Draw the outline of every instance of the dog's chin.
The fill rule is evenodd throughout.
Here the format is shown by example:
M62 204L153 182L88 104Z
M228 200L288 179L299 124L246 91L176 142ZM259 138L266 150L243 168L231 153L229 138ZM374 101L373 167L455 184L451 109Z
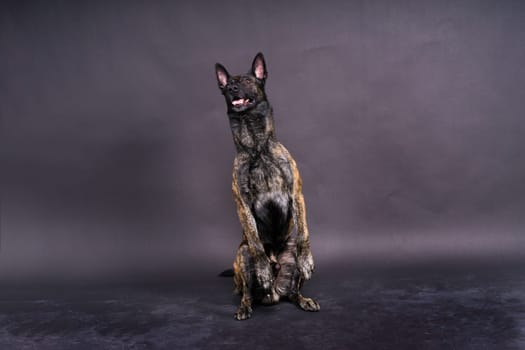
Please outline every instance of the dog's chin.
M241 112L249 109L253 107L256 103L253 99L245 98L238 98L240 99L235 99L230 102L231 109L236 112Z

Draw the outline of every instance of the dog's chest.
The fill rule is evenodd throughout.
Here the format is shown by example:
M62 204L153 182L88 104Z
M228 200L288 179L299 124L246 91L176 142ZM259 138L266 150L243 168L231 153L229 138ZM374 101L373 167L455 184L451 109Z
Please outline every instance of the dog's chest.
M276 156L263 154L251 161L248 168L248 183L249 191L253 197L258 197L265 194L274 193L290 194L292 189L293 177L290 165L285 159Z
M263 155L251 164L248 174L248 183L251 200L251 209L256 221L259 235L259 237L263 243L267 252L268 253L281 251L284 247L285 242L284 238L287 234L291 217L292 203L292 193L293 179L290 165L285 159L281 159L277 157L270 157Z

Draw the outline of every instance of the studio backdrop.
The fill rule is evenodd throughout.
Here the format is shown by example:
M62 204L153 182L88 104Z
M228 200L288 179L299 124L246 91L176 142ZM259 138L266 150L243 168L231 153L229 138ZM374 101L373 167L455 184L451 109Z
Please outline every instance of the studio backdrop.
M214 76L214 64L219 61L232 73L246 73L256 52L264 52L268 69L267 94L274 109L276 136L293 153L302 176L314 255L319 265L335 259L377 261L419 261L430 258L505 258L523 255L525 219L525 2L519 1L229 1L5 1L0 12L1 203L0 278L27 278L36 277L89 278L202 268L219 271L229 266L242 236L231 193L231 173L235 151L224 102Z

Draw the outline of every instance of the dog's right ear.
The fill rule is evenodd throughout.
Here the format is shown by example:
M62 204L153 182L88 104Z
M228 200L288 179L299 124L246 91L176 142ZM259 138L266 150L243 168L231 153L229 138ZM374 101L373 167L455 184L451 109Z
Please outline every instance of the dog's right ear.
M255 57L252 64L252 68L251 72L253 76L254 76L258 79L263 81L266 80L267 76L267 71L265 62L263 54L260 51Z
M226 86L229 79L229 74L222 64L216 63L215 67L216 75L219 87L222 90Z

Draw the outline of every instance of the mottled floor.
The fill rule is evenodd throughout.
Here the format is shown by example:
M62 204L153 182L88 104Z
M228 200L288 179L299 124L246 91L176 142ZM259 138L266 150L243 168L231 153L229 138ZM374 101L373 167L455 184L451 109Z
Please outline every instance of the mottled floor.
M435 263L416 266L320 266L313 279L305 288L305 294L318 298L322 309L320 313L305 313L288 302L269 307L257 306L251 320L239 322L232 318L239 299L231 294L232 278L219 278L208 272L197 272L190 278L180 277L169 279L155 278L145 282L140 280L117 283L74 285L65 283L38 285L24 283L4 282L0 291L0 349L229 349L234 348L277 349L293 345L303 349L525 349L525 285L523 264L450 264L446 266Z

